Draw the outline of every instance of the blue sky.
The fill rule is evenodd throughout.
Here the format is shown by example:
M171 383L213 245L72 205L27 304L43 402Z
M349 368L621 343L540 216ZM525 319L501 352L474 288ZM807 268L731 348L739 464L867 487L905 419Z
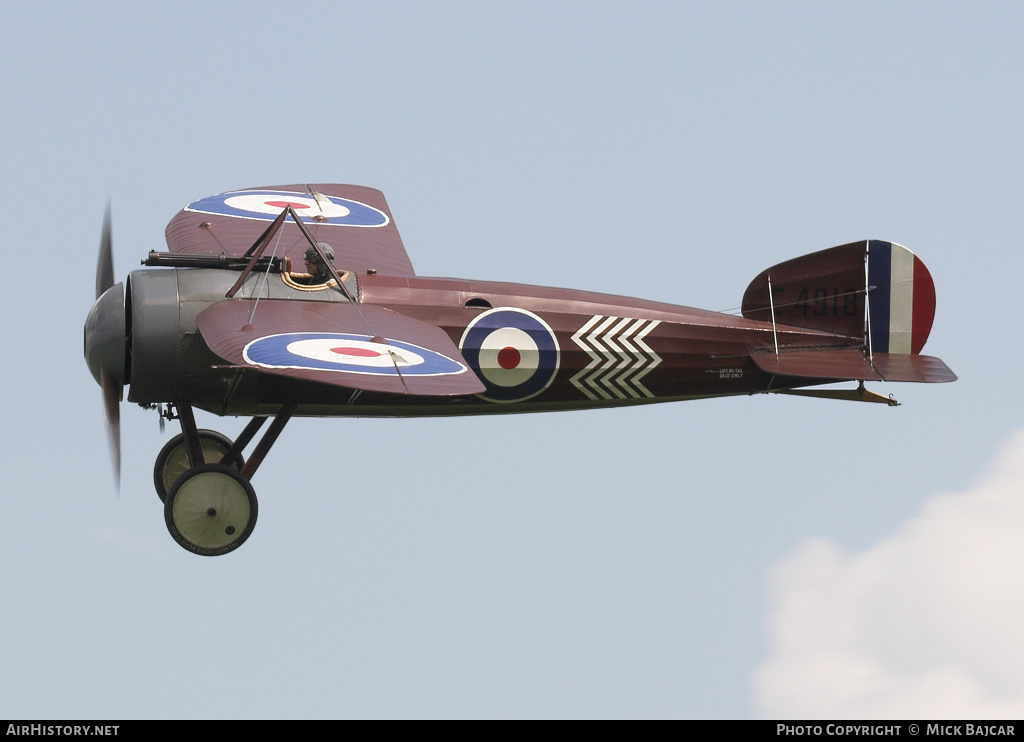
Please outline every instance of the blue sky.
M0 716L37 718L911 716L966 697L953 716L1020 715L1024 700L1021 596L1017 459L1021 456L1017 279L1020 273L1024 13L1017 5L752 3L179 3L159 9L115 2L79 6L44 2L8 7L0 34L0 168L7 211L2 460L7 476L0 521ZM459 420L294 420L252 482L260 498L260 523L245 547L219 560L190 556L169 539L150 476L163 441L154 413L123 405L124 467L120 497L113 492L99 392L81 357L81 327L92 300L102 210L112 200L117 277L163 243L163 226L185 203L228 189L300 181L356 183L384 190L417 273L584 288L720 310L736 307L749 280L774 262L864 237L894 240L916 252L933 272L939 308L926 352L942 357L961 378L952 385L877 385L904 403L898 408L780 397L716 400L624 410ZM201 415L198 424L235 436L246 421Z

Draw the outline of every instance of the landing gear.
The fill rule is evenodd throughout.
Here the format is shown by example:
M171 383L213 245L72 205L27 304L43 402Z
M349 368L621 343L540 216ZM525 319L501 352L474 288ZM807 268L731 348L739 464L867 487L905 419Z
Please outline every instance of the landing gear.
M220 464L204 464L191 468L177 479L167 494L164 505L165 522L170 533L177 543L187 550L203 556L218 556L234 550L246 540L254 528L258 512L258 502L251 484L236 469Z
M235 442L214 431L197 430L191 406L185 403L176 403L174 407L183 432L169 441L158 455L154 469L154 484L164 504L165 523L173 539L186 550L204 556L218 556L237 549L251 534L257 520L258 502L250 480L294 412L295 404L282 407L246 462L241 453L268 418L253 418Z
M191 467L184 432L172 437L158 454L154 468L154 485L161 502L165 501L168 492L177 479ZM199 429L197 433L200 441L204 462L226 463L239 471L244 467L244 459L240 453L236 454L230 462L223 462L224 456L232 449L232 440L213 430Z

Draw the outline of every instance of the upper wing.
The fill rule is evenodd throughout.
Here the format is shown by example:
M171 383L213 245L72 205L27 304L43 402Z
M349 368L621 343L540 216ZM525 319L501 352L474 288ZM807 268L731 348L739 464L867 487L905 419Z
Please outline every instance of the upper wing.
M315 240L329 244L335 249L337 269L358 271L375 270L383 275L414 276L414 271L383 195L379 190L359 186L328 184L302 184L298 185L268 186L218 194L189 204L170 221L165 231L169 251L178 253L243 255L286 206L291 205ZM290 217L266 253L288 258L300 268L307 243Z
M229 362L271 374L314 381L359 390L427 396L453 396L483 393L486 389L470 369L451 339L438 327L379 307L330 302L263 299L254 309L254 299L225 300L203 310L197 317L199 330L212 351Z

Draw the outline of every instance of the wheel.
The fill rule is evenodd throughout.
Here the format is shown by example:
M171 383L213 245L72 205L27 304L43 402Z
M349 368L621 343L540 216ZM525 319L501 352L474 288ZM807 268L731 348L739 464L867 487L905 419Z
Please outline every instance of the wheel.
M157 456L154 468L154 485L161 502L165 500L167 493L177 478L191 467L183 434L179 433L168 441ZM213 430L200 429L198 432L205 462L218 463L232 445L232 440ZM230 463L239 472L244 466L244 458L240 454Z
M180 476L170 488L164 503L165 522L170 533L177 543L187 550L203 556L215 556L225 554L237 548L249 537L257 521L258 507L256 495L250 483L233 468L219 464L204 464L190 469Z

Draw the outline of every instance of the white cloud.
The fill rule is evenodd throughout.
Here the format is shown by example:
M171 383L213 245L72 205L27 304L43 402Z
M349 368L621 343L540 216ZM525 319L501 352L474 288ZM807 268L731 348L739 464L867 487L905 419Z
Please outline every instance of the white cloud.
M771 580L770 655L753 676L755 705L760 715L771 718L1024 718L1024 431L1010 441L987 476L968 492L935 496L893 536L858 554L844 555L834 543L824 539L809 540L773 569Z

